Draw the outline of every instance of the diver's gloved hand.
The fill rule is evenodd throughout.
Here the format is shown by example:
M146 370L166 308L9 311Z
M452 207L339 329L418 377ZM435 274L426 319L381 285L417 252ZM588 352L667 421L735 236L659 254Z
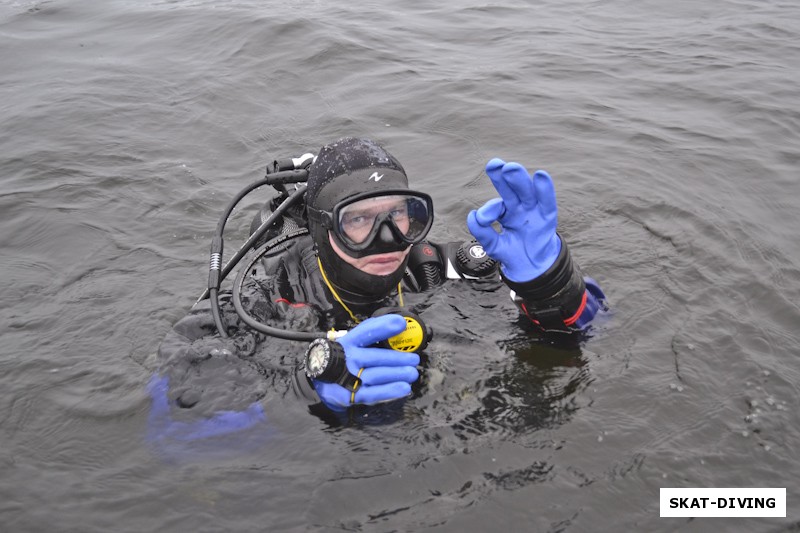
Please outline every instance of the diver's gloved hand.
M467 223L469 230L482 245L487 254L499 262L506 278L515 282L526 282L535 279L553 265L561 249L561 241L556 233L557 219L557 206L554 186L551 177L544 171L536 171L532 178L524 167L517 163L507 163L495 157L487 163L486 172L501 197L490 200L480 208L469 213ZM499 233L491 225L496 221L503 227Z
M389 314L367 319L346 334L338 342L344 347L347 370L353 375L359 377L361 384L354 394L341 385L313 380L315 390L324 403L332 410L342 411L352 404L362 404L371 405L403 398L411 394L411 384L419 378L419 373L416 367L421 360L417 354L369 346L398 334L406 329L406 321L401 315Z

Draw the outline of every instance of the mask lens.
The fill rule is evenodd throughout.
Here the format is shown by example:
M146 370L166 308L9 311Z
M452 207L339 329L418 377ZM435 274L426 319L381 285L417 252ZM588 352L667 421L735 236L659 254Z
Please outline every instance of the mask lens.
M364 199L342 207L338 213L338 228L341 235L354 244L361 244L367 241L373 233L377 230L376 225L384 221L390 221L407 240L412 241L421 235L427 227L430 217L430 209L427 201L420 197L409 195L391 195Z
M431 214L428 203L422 199L417 197L409 197L406 203L406 207L408 215L408 227L403 234L412 241L424 236L429 225Z

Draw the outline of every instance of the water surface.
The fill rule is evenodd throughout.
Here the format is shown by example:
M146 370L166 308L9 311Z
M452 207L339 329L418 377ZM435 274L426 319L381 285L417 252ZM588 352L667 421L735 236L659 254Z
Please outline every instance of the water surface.
M647 1L365 2L107 1L0 2L0 145L3 293L0 392L0 518L8 531L466 530L609 531L705 531L709 520L658 519L659 487L787 487L787 519L716 519L725 531L772 531L797 527L798 459L798 260L800 129L800 5L780 0ZM144 390L158 343L203 290L210 237L223 206L273 158L301 154L347 134L376 138L403 162L414 186L432 193L438 211L433 239L465 239L464 215L495 194L481 168L494 156L549 170L557 184L561 230L584 270L602 283L614 310L584 345L567 349L529 342L504 294L473 288L441 292L432 303L444 323L425 389L389 421L332 428L307 413L304 405L272 389L263 402L271 425L238 453L158 454L144 442L149 400ZM229 223L229 251L242 241L262 198L252 197Z

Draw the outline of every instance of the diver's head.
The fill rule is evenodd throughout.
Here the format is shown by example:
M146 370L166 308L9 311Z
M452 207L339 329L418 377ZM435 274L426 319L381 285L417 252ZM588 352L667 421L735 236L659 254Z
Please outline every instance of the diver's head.
M402 279L411 245L424 239L431 225L433 217L432 201L428 195L410 190L404 169L396 159L375 142L366 139L344 138L323 147L309 168L306 201L308 207L309 227L326 274L333 285L356 299L371 300L385 297Z

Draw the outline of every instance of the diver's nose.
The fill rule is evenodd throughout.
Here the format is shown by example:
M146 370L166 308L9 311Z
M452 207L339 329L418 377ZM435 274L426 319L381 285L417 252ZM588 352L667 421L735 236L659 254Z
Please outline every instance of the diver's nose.
M381 226L378 236L379 242L387 244L396 243L400 242L396 237L389 226L389 222L383 222Z

